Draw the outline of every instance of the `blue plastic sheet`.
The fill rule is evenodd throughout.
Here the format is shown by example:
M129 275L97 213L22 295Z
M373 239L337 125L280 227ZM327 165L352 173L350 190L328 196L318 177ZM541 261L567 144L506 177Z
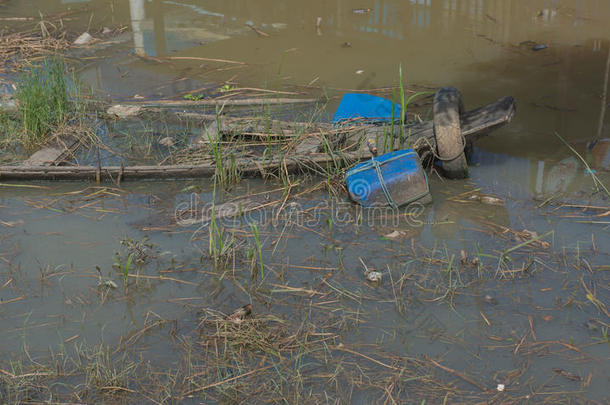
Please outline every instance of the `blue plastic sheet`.
M368 121L386 122L392 120L392 101L380 97L367 94L353 93L346 93L342 99L337 109L333 119L333 123L339 123L345 120L360 118L364 118ZM394 120L400 120L401 112L400 104L394 103Z

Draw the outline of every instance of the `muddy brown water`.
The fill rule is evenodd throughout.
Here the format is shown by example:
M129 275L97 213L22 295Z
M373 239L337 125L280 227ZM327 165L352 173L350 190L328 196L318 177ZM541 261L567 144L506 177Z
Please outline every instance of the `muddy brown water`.
M0 17L32 17L78 9L64 20L75 34L88 30L98 38L103 27L125 29L112 38L116 43L85 50L81 77L91 88L116 100L180 97L192 91L211 95L223 84L330 96L329 114L345 91L385 88L396 84L400 64L407 84L434 88L450 84L460 89L469 108L509 95L516 97L518 109L514 122L476 143L470 180L449 182L430 175L434 203L423 211L415 224L393 223L393 216L372 220L355 216L355 207L342 195L333 198L325 188L299 197L292 208L315 213L298 223L278 221L272 208L225 227L242 229L240 241L253 245L249 222L260 224L266 276L261 292L256 292L243 263L234 280L221 275L207 258L209 227L174 225L174 211L197 199L205 204L255 192L268 192L272 201L281 181L244 180L227 193L214 193L211 180L130 183L102 192L85 183L35 184L39 189L0 184L0 368L7 370L11 361L48 358L48 353L69 350L70 345L117 344L155 318L175 320L179 331L194 334L202 307L228 312L250 301L257 312L296 322L307 319L308 298L283 296L277 285L329 291L349 320L334 343L357 348L368 355L429 356L489 388L486 399L539 403L550 399L573 403L608 403L610 349L607 310L610 305L608 197L596 191L594 181L579 159L554 135L560 134L591 163L599 179L609 187L608 158L586 148L595 139L610 138L610 123L606 83L610 62L610 3L602 1L433 0L307 1L99 0L85 1L6 1L0 4ZM139 241L146 237L154 246L152 256L137 270L148 277L126 295L120 273L112 269L118 251L124 261L127 250L118 241L127 238ZM177 350L167 332L154 331L141 339L141 352L161 368L178 368ZM506 230L537 232L549 245L527 246L515 252L511 263L498 266L499 255L524 241ZM451 373L432 368L430 374L457 387L451 398L467 403L473 386ZM449 199L474 188L505 200L501 206ZM355 403L372 403L387 394L371 386L360 385L348 397ZM385 273L380 286L365 283L360 259ZM407 311L398 311L392 281L405 277L401 300ZM98 291L98 265L104 278L118 284L106 296ZM479 256L481 267L460 265L460 250ZM310 388L346 400L344 394L312 383ZM581 378L581 382L562 377L552 369L563 369ZM239 64L178 58L208 58L244 62ZM383 237L397 230L403 233L397 241ZM335 292L342 289L355 293L361 300ZM450 285L457 292L451 301L446 294ZM507 377L513 370L524 370L515 378ZM507 385L504 393L497 392L499 382ZM594 297L588 296L583 284L594 290ZM158 280L160 274L179 280ZM354 8L371 10L354 14Z

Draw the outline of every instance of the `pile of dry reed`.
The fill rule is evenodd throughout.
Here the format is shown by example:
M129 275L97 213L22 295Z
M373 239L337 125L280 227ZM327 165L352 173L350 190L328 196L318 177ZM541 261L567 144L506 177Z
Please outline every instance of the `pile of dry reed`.
M65 37L65 32L57 29L50 30L46 23L40 22L36 31L13 32L9 33L4 32L0 32L0 63L5 69L9 66L16 67L23 66L36 59L50 55L57 54L69 47L70 43Z

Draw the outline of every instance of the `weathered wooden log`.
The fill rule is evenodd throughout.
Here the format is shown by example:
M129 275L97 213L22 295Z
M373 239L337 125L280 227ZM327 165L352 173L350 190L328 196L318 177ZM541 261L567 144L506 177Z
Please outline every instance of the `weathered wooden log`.
M95 180L99 173L100 179L115 181L120 175L122 180L131 179L162 178L204 177L213 175L216 169L212 166L207 165L197 166L177 165L175 166L137 166L129 167L111 166L98 168L93 166L8 166L0 167L0 179L29 180L35 179L46 180Z
M91 166L0 166L0 180L94 180L98 177L103 180L117 181L120 175L121 180L183 178L210 177L216 173L216 166L212 164L196 165L131 166L124 167L118 166L107 166L99 168ZM238 158L234 162L242 175L259 175L279 169L291 172L302 170L323 170L326 162L334 161L338 164L345 165L370 157L370 155L364 155L359 152L337 153L331 155L324 153L314 153L300 156L268 159Z
M515 101L513 97L507 96L495 102L464 113L460 116L460 125L462 135L467 138L468 142L475 141L481 137L511 121L516 111ZM433 121L428 121L423 123L406 126L405 131L406 137L410 136L412 143L419 139L425 139L430 142L430 146L436 147L436 142ZM385 125L379 126L366 127L367 135L377 135L382 136L389 131L389 126Z
M174 165L152 166L133 166L129 167L109 166L99 168L92 166L0 166L0 179L7 180L96 180L99 176L101 180L117 181L120 175L121 180L185 178L210 177L216 173L216 167L212 164L204 165ZM333 160L333 157L327 154L318 153L295 158L273 159L263 162L256 162L252 159L237 159L235 163L242 175L259 175L263 172L281 169L292 172L300 170L310 170L314 166L322 169L322 164ZM366 157L356 153L348 153L334 156L340 162L356 162Z
M312 104L320 101L319 99L313 98L287 98L269 97L265 98L261 97L256 98L242 99L229 99L195 100L191 101L187 100L154 100L138 102L132 102L126 105L148 107L185 107L208 106L253 106L283 104L287 105L292 104Z

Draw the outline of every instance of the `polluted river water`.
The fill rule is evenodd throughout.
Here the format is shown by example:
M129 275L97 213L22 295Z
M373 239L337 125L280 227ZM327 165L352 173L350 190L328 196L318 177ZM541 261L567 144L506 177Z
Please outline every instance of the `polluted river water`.
M361 210L329 179L310 174L288 178L244 179L226 190L209 179L113 183L63 182L0 182L0 403L422 403L607 403L610 378L610 202L606 187L610 187L609 140L610 3L602 1L435 0L303 1L108 0L62 1L0 1L0 19L9 28L50 15L64 15L61 22L75 37L87 30L96 40L71 52L79 79L97 95L115 102L196 97L243 89L279 90L295 97L327 98L322 117L331 116L342 94L352 91L376 92L397 86L400 66L405 86L430 91L449 85L459 88L469 109L512 95L518 111L511 123L476 141L468 180L447 180L429 172L433 204L400 213ZM244 196L256 199L264 208L230 219L189 219L189 214ZM200 129L166 126L164 135L140 122L135 128L101 121L100 132L158 137L195 133ZM245 319L224 316L247 304L252 313ZM367 282L365 271L380 271L381 281ZM114 34L101 40L105 26Z

